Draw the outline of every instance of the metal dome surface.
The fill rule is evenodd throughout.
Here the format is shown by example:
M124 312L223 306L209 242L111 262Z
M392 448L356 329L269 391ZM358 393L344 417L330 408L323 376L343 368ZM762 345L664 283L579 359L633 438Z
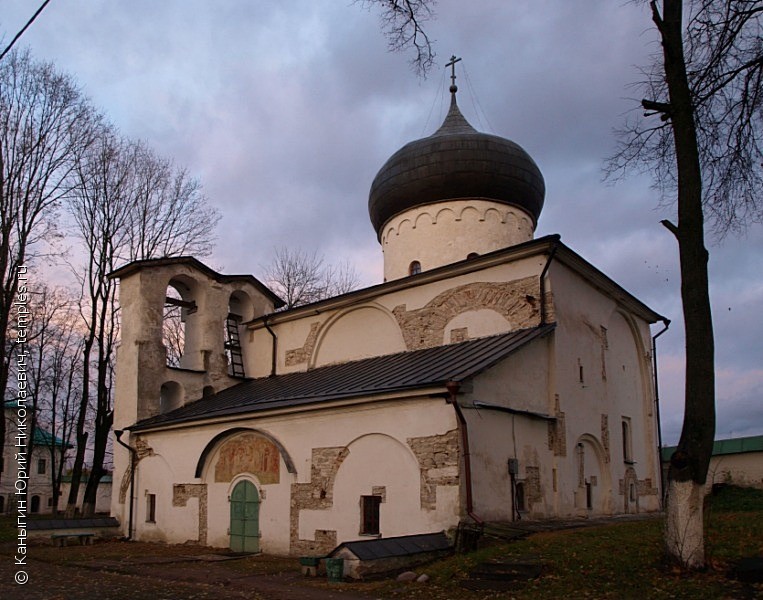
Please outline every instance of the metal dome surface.
M447 200L465 198L483 198L518 207L528 213L535 224L543 206L545 186L541 172L528 153L515 143L502 137L479 132L472 127L460 112L453 92L449 111L441 127L430 136L408 143L389 158L376 175L369 194L369 212L372 223L379 237L383 226L392 217L413 207Z

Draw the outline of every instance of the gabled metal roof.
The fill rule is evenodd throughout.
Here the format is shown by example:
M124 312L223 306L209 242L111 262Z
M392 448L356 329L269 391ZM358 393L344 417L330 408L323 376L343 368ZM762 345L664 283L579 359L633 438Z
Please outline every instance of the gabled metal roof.
M531 341L552 331L555 324L541 326L432 348L375 357L317 368L311 370L249 380L164 414L140 421L128 429L137 431L219 417L224 417L331 401L412 390L444 384L450 381L462 381L483 371Z
M346 548L360 560L370 560L386 558L407 556L426 552L445 551L451 549L451 544L443 531L438 533L422 534L359 541L345 542L336 547L328 556L334 556L341 548Z

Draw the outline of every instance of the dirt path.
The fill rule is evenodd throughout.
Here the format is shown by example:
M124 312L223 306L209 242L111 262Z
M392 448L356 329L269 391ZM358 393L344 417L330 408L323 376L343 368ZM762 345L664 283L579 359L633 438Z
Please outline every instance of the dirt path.
M136 543L104 543L86 547L53 548L46 546L31 546L25 571L29 574L29 582L22 586L14 582L15 572L19 569L7 549L0 549L0 598L11 600L163 600L240 599L263 600L368 600L373 597L348 590L344 584L329 583L323 578L302 578L297 560L272 557L246 557L234 558L220 554L200 554L199 549Z

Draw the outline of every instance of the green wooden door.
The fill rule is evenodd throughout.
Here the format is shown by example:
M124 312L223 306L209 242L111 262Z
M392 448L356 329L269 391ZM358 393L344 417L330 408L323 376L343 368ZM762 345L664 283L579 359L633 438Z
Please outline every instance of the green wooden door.
M260 501L256 487L249 481L244 480L239 482L234 488L230 500L230 547L234 552L259 553L259 507Z

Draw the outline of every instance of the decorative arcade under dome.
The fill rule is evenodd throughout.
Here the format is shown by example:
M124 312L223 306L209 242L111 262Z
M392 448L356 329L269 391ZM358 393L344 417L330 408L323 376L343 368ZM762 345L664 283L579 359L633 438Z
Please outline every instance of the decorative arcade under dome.
M390 157L375 177L369 195L369 214L384 253L384 280L396 279L531 240L543 205L545 186L540 170L528 153L513 141L475 130L462 115L456 102L455 63L459 61L454 55L448 65L452 68L451 101L449 112L439 129L428 137L410 142Z

